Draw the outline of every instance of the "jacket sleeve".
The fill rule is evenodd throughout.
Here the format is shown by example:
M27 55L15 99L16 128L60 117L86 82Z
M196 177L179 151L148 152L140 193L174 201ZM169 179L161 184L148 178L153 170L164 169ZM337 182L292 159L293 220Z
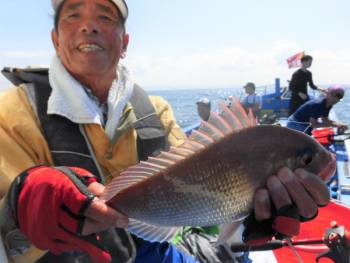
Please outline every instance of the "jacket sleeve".
M26 96L25 91L21 88L13 88L10 91L0 94L0 165L0 199L4 196L15 177L26 169L35 165L44 164L52 164L52 158L45 139L42 134L40 127L30 104Z
M15 189L17 176L23 171L28 168L43 163L50 164L50 159L45 140L42 136L33 112L22 88L14 88L9 91L0 94L0 190L0 226L1 234L5 248L11 262L33 262L41 256L44 252L34 248L30 244L20 232L17 226L16 220L13 216L13 210L16 206L12 194ZM10 191L11 183L13 186Z
M182 144L183 143L186 136L179 125L178 125L176 120L172 109L170 105L166 100L161 97L157 96L150 96L151 101L154 106L163 126L168 138L168 142L172 145L174 146L178 146Z
M0 189L1 193L0 208L0 225L1 235L7 255L8 255L10 262L33 262L44 254L44 252L34 248L31 244L21 232L18 226L17 220L14 215L14 212L16 208L16 201L15 194L18 188L17 187L20 183L17 176L20 172L29 167L35 165L35 161L31 157L21 146L20 144L11 138L10 134L6 133L3 127L0 127L0 134L1 138L0 143L0 157L1 161L0 168Z
M313 79L312 74L310 71L309 78L309 84L311 88L315 90L319 88L313 83Z

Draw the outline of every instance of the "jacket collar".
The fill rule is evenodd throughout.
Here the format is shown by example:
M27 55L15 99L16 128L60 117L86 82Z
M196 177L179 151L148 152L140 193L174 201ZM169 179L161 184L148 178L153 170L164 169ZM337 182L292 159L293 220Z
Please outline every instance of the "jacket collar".
M113 82L109 91L107 102L107 105L101 105L96 99L85 91L88 89L72 77L62 64L60 60L57 56L54 56L51 62L49 73L49 81L52 88L52 92L48 101L48 114L57 114L65 117L75 123L82 124L93 124L104 125L103 108L107 106L107 121L105 127L105 131L110 138L113 137L114 132L119 123L124 108L128 102L132 93L134 83L130 78L128 70L123 66L119 65L117 71L118 79Z

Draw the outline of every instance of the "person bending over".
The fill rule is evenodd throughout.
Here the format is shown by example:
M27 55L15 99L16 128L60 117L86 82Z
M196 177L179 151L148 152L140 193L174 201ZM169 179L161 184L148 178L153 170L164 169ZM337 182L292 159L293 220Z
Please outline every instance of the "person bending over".
M328 88L326 95L321 97L310 100L298 108L295 113L288 118L287 127L304 132L310 135L313 129L320 127L334 127L338 128L338 132L341 133L348 128L346 125L333 120L329 119L329 113L333 106L339 102L345 95L345 89L338 85L335 85Z

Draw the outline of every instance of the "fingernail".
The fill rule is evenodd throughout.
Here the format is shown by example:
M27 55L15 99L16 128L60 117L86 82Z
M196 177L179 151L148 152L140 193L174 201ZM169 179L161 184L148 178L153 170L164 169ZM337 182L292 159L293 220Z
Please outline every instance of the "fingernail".
M293 174L289 169L284 169L279 173L279 177L284 181L285 181L285 182L290 180L291 178L292 180Z

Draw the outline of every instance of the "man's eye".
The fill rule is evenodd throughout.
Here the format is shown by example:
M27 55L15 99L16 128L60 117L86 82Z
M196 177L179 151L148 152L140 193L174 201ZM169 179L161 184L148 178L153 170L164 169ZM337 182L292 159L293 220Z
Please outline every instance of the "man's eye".
M66 17L68 18L78 18L79 16L79 14L75 13L73 14L71 14Z
M113 19L107 16L100 16L100 20L101 19L105 21L113 21Z

